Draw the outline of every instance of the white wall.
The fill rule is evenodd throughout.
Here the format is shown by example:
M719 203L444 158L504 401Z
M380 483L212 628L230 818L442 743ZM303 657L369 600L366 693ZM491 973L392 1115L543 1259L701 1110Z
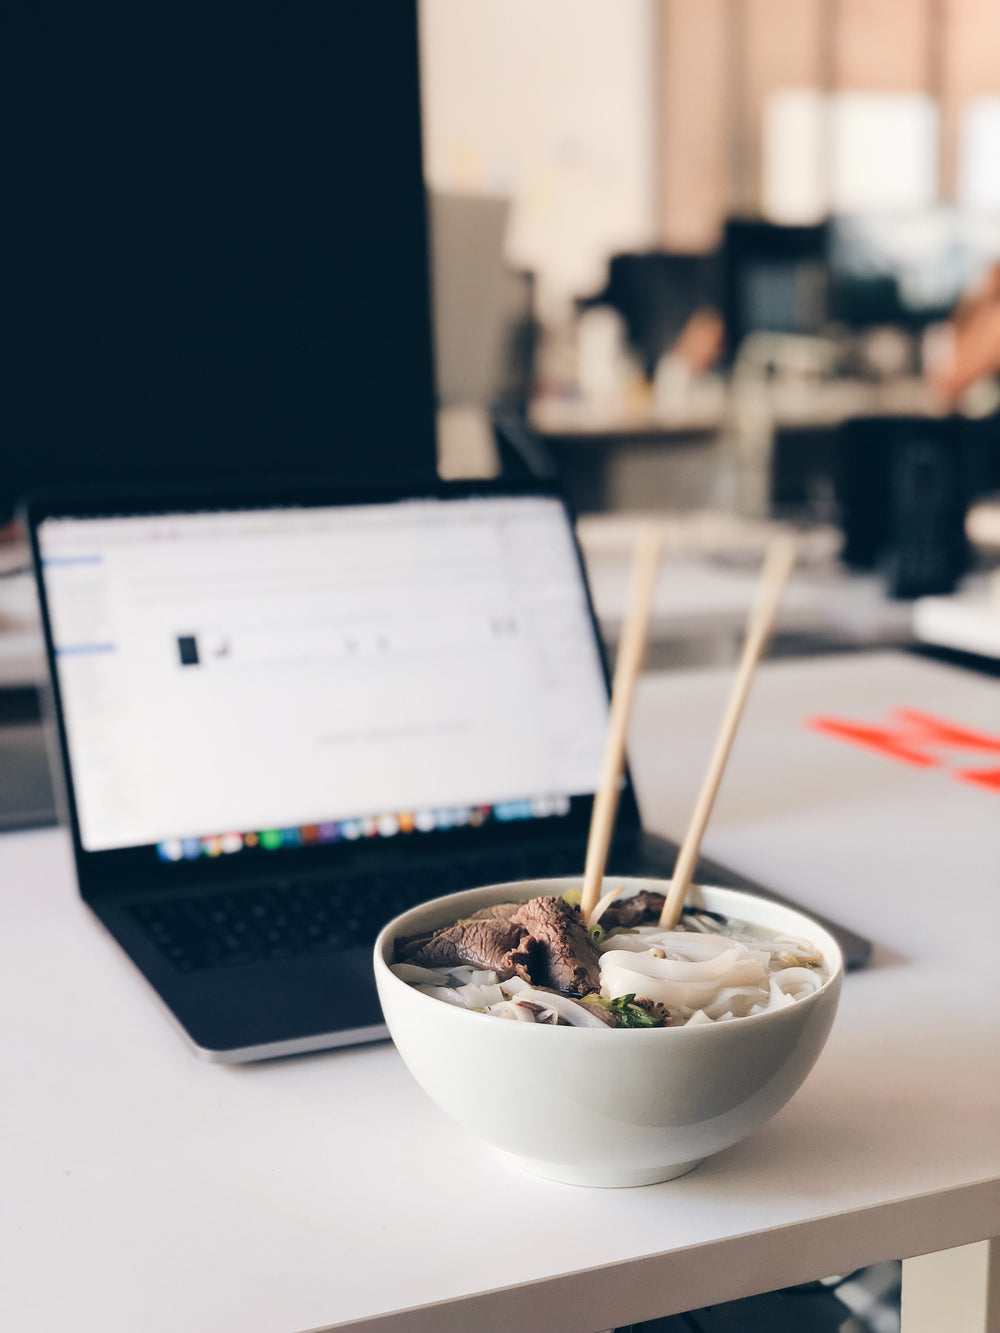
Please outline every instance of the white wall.
M655 238L654 0L420 0L426 175L432 188L472 193L509 195L514 200L506 248L511 263L537 271L543 314L573 294L586 294L603 284L607 256L616 251L649 247Z

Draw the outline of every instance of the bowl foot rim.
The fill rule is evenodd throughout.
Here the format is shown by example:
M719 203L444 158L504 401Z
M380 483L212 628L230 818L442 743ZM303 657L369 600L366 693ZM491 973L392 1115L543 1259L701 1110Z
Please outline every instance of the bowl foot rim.
M663 1183L686 1175L701 1164L703 1157L679 1163L645 1167L603 1166L584 1164L552 1163L518 1155L496 1148L496 1153L504 1160L532 1175L560 1183L593 1188L625 1188Z

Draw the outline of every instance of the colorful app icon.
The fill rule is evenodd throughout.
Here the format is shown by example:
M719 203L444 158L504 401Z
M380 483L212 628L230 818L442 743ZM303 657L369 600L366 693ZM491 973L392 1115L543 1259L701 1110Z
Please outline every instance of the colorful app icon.
M308 825L302 827L301 831L302 843L316 843L319 839L319 830L317 825Z
M361 831L364 837L370 838L378 836L379 831L377 818L373 816L368 816L360 821Z
M452 810L453 822L453 827L463 827L469 824L472 811L469 807L457 807Z
M416 813L414 817L414 825L417 830L423 832L427 832L431 831L436 827L435 816L433 812L428 810L421 810Z
M340 837L340 828L336 822L325 822L318 825L318 836L320 841L326 843L338 841Z
M202 853L210 857L218 857L222 852L222 845L220 836L211 836L201 838Z
M571 806L571 802L569 798L565 796L553 797L553 804L554 814L558 816L564 816L570 813Z
M221 847L223 854L233 854L239 852L243 849L243 837L238 833L229 833L221 836Z
M438 829L447 830L454 826L454 811L450 808L440 808L434 811L434 821L435 825Z
M183 855L185 859L197 859L201 854L201 840L197 838L185 838L181 840Z
M278 830L265 830L260 833L260 843L265 849L272 850L279 849L282 845L282 833Z
M473 827L479 827L486 821L481 809L477 807L470 811L468 821L469 825Z
M379 836L384 837L390 837L395 835L399 832L400 826L397 817L388 813L379 817L377 824Z
M254 848L258 846L260 842L260 838L257 832L247 832L243 838L244 846L247 848Z
M340 825L340 831L343 838L350 840L356 840L361 836L362 830L360 821L351 819L350 820L342 821Z
M282 847L297 847L301 845L302 841L302 836L299 828L286 828L281 831L281 843Z
M532 800L531 805L532 813L535 818L546 818L552 816L555 812L555 804L553 799L549 797L539 797Z
M399 831L403 833L409 833L413 831L415 827L415 815L411 812L404 812L397 816Z
M499 803L494 806L493 815L498 821L507 822L532 818L532 806L530 801L523 800Z
M159 858L164 861L171 862L181 860L184 854L182 842L178 839L169 839L162 842L157 845L157 854Z

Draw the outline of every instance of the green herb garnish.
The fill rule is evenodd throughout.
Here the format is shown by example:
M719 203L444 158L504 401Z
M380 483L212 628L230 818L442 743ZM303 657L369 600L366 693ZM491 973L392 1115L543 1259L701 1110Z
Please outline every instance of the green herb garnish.
M596 992L583 997L582 1003L599 1005L612 1014L615 1020L615 1026L623 1028L665 1027L664 1022L655 1017L635 1001L634 993L611 1000L606 999Z
M635 1002L635 994L631 993L608 1002L608 1007L611 1013L615 1016L617 1025L624 1028L632 1028L655 1027L663 1026L663 1023Z

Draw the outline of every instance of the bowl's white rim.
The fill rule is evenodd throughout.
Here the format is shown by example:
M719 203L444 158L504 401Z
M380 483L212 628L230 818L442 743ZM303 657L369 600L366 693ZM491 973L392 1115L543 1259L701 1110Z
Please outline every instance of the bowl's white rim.
M714 1021L693 1027L591 1028L522 1023L505 1025L520 1032L573 1032L594 1039L664 1040L664 1034L673 1034L672 1040L678 1039L678 1033L688 1033L687 1039L702 1040L696 1034L731 1030L733 1022L743 1029L746 1024L772 1021L793 1012L803 1013L841 983L844 971L843 953L835 938L806 912L794 906L756 895L749 891L722 885L692 885L692 890L710 890L733 894L741 898L768 904L798 916L823 935L830 947L823 947L824 962L830 963L830 953L837 966L829 966L829 975L818 988L791 1006L721 1022ZM376 973L389 985L402 987L416 999L425 1002L444 1014L449 1012L463 1022L470 1018L494 1027L499 1020L491 1015L449 1004L421 992L395 975L383 956L388 937L397 933L398 924L412 913L435 907L474 892L523 888L529 883L533 885L579 883L579 876L566 876L544 880L515 881L482 886L429 899L397 915L382 928L374 944L374 965ZM636 886L668 883L668 881L623 877Z

